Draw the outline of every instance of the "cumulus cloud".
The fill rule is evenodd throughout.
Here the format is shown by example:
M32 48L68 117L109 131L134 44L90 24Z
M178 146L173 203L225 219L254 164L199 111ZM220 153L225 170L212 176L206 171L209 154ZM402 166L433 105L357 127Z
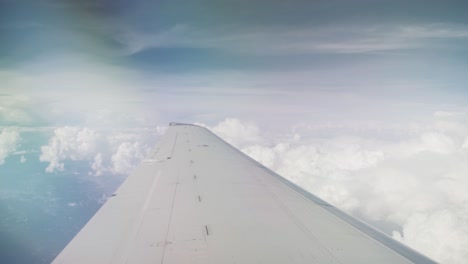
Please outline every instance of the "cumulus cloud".
M269 141L259 140L265 132L255 128L251 142L229 139L229 131L244 131L246 127L257 127L253 124L246 125L243 121L224 121L212 128L218 128L217 134L223 137L224 130L230 142L255 159L287 178L338 207L375 225L393 237L442 263L463 263L468 257L468 180L468 167L467 134L468 122L464 122L464 114L440 112L435 114L432 123L419 125L417 130L403 130L389 138L384 128L372 127L372 133L364 133L366 137L336 133L327 136L313 129L295 129L291 133L278 135ZM232 133L241 137L251 134ZM440 126L441 120L445 122L445 126Z
M423 149L434 152L443 154L447 154L451 153L456 150L456 146L453 140L449 137L445 135L438 133L426 133L422 135L421 136L421 141L423 148Z
M21 138L18 132L14 130L10 129L3 129L1 133L0 134L0 165L4 163L6 158L10 155L16 151L19 146L19 145Z
M103 174L106 169L103 163L103 158L102 153L97 153L94 158L93 162L91 165L92 170L94 171L94 175L97 176L99 176ZM92 174L91 171L90 174Z
M119 174L126 174L131 173L136 164L144 158L147 153L149 149L144 147L141 143L137 142L132 143L128 142L124 142L120 144L115 154L112 155L112 171Z
M82 160L89 159L95 153L99 136L94 130L88 128L68 127L56 128L53 136L49 141L48 145L41 147L40 162L50 162L45 172L64 171L64 160L68 159L73 160Z
M243 146L250 143L259 142L261 139L260 135L260 131L256 124L252 122L242 122L238 119L234 118L226 118L214 127L210 127L205 124L199 123L199 125L204 126L208 128L213 132L218 135L231 144L238 146Z
M394 238L421 250L421 251L433 256L444 263L465 263L468 256L467 247L468 249L468 241L466 237L468 232L466 221L466 210L443 209L428 213L416 213L410 216L403 227L403 231L404 237L402 237L400 232L394 232L393 236Z
M99 176L105 173L118 174L129 174L140 162L148 152L153 143L164 130L158 126L156 129L144 129L141 131L124 132L120 131L99 131L84 127L62 127L54 130L53 136L49 140L48 144L41 147L40 161L49 163L45 171L51 173L65 170L65 161L88 161L90 166L89 175Z

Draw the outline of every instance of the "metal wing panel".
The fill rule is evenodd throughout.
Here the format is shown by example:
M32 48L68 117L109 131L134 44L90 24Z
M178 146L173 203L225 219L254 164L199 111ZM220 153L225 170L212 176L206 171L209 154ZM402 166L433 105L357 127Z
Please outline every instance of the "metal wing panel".
M274 173L240 152L204 128L191 125L173 123L156 149L123 184L116 193L96 214L56 259L53 263L430 263L434 262L346 214Z

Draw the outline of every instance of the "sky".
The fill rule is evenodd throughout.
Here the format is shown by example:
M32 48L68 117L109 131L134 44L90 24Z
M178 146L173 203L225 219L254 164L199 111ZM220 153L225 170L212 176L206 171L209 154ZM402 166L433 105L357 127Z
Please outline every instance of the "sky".
M334 0L323 1L229 0L174 1L73 0L0 0L0 263L49 263L154 145L171 121L195 123L205 126L273 170L349 213L370 223L396 239L443 263L463 263L468 257L468 121L468 21L466 1Z

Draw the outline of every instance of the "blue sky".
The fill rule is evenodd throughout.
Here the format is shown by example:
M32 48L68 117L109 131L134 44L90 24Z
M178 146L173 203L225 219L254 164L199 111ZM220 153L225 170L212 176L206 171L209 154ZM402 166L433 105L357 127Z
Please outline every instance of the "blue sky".
M250 155L304 187L351 213L375 224L391 235L444 263L459 263L468 257L468 239L466 209L468 198L457 186L468 187L464 162L468 156L468 22L466 1L386 1L382 0L282 1L211 1L56 1L0 0L0 170L0 204L10 216L0 223L0 241L49 220L51 227L65 217L89 217L141 159L159 138L168 122L174 121L204 124ZM25 257L24 264L39 256L45 264L59 251L68 237L60 237L62 242L46 248L39 247L40 237L50 233L26 233L24 241L18 238L18 250L25 247L25 241L38 252ZM41 220L33 221L36 210L23 210L30 222L19 221L7 204L21 204L20 208L42 208L51 202L56 205L56 211L41 210ZM401 206L398 196L416 201ZM67 187L80 185L71 197ZM70 230L76 230L79 222L69 223ZM447 233L458 238L457 243L449 239ZM414 186L431 186L420 190Z

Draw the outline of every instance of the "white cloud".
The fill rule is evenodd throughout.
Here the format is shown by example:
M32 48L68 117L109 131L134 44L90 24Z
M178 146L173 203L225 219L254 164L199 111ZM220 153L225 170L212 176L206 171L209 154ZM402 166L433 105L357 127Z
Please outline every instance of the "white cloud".
M454 141L449 137L445 135L438 133L426 133L422 135L421 134L421 139L423 146L426 150L436 152L436 153L447 154L451 153L456 150L456 147Z
M16 151L11 154L13 155L23 155L28 153L28 151L24 150L20 150L22 151Z
M460 132L464 134L468 133L466 125L468 121L468 117L465 113L461 112L438 111L434 113L435 126L440 132L458 133Z
M155 130L149 131L145 134L125 133L118 132L112 134L107 137L107 140L111 154L109 154L110 158L109 163L106 170L116 174L130 174L134 169L149 152L152 146L163 133L167 127L157 126Z
M93 162L91 165L92 170L94 171L94 175L97 176L99 176L103 174L103 173L106 169L103 164L103 158L102 153L97 153L94 158Z
M25 163L27 160L24 155L21 155L20 159L20 163Z
M468 122L463 122L463 114L438 113L432 124L419 124L418 129L408 133L407 128L388 139L384 129L375 126L373 133L367 133L365 137L351 136L342 136L348 129L342 129L331 135L325 135L318 130L295 129L294 133L272 137L270 142L260 138L265 133L256 129L254 134L257 141L243 142L235 140L230 141L246 153L277 172L315 194L350 213L378 225L395 238L442 263L464 263L468 256L468 180L466 176L468 172L468 153L464 147L468 144L466 139L459 136L466 132ZM214 127L229 127L226 131L243 130L246 125L240 120L228 122L231 126L225 126L226 120ZM442 119L452 119L461 125L447 130L436 124Z
M468 242L467 237L468 231L466 221L466 209L460 208L462 210L438 210L433 212L421 213L416 213L410 216L403 227L404 238L399 232L394 232L393 237L398 240L411 245L433 256L435 256L444 263L465 263L468 256Z
M152 143L155 142L164 129L160 127L153 129L146 129L124 132L121 130L104 130L98 131L90 128L74 127L62 127L54 129L54 134L49 140L48 144L41 147L40 161L49 163L46 169L49 173L65 170L65 161L89 161L90 168L89 175L99 176L105 173L120 174L129 174L140 162L148 152Z
M21 138L18 132L12 129L3 129L1 133L0 134L0 165L4 163L5 162L5 158L7 157L16 151L19 146L19 145Z
M68 127L56 128L53 136L49 141L48 145L41 147L40 162L50 162L45 172L64 171L64 165L63 161L67 159L74 160L83 160L90 159L96 151L97 144L100 136L95 131L88 128Z
M242 146L247 144L261 141L261 139L257 125L252 122L242 122L235 118L227 118L221 122L213 127L208 127L210 130L231 144L238 146ZM198 125L207 126L204 124L200 124Z
M112 155L112 171L118 174L128 174L132 172L136 164L138 164L146 155L149 149L138 142L122 142L119 146L115 154Z

